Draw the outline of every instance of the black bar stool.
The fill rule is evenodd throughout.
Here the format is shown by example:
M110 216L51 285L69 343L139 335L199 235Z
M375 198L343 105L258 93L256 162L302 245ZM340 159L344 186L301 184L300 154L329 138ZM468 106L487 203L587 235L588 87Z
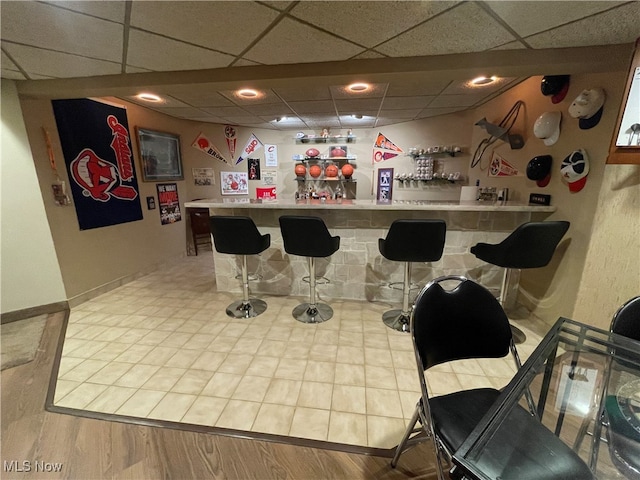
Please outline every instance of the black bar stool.
M499 300L504 309L508 287L513 270L518 269L540 268L549 264L557 246L569 228L571 222L565 221L546 221L542 222L528 222L519 226L506 238L498 244L479 243L470 248L470 252L480 259L488 263L505 268L500 291ZM524 340L524 333L512 325L514 336L519 344Z
M242 300L234 302L227 307L226 312L228 316L235 318L249 318L258 316L266 310L267 306L266 302L260 299L249 297L247 262L246 256L261 253L270 246L270 234L261 235L252 219L244 216L210 216L210 222L211 232L213 236L216 251L220 253L242 255L241 275L242 279L243 295Z
M442 220L426 220L400 219L392 222L385 239L379 239L379 250L383 257L389 260L405 262L404 267L403 298L402 309L396 309L388 311L383 314L383 322L390 328L404 332L409 332L410 309L411 267L411 262L431 262L439 260L442 256L444 248L446 233L446 223Z
M297 320L304 323L319 323L330 319L333 315L333 310L329 305L317 302L315 267L315 258L329 257L339 249L340 241L340 236L331 236L323 220L319 217L307 216L285 216L278 217L286 253L293 255L308 257L310 293L310 303L303 303L294 308L292 315Z

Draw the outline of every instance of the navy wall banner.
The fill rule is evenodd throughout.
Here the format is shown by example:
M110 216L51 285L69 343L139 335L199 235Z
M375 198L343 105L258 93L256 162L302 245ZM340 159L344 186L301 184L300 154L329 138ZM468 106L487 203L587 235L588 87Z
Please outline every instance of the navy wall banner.
M53 100L52 103L66 165L80 229L85 230L135 221L143 219L133 158L127 118L125 109L87 99Z

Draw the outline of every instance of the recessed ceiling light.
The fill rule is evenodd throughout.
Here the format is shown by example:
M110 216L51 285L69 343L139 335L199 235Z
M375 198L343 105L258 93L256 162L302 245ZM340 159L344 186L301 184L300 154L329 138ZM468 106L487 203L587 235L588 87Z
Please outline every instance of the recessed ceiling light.
M144 101L155 102L160 102L163 100L160 96L150 93L141 93L135 96L137 98Z
M258 96L259 95L258 91L251 89L242 89L237 91L237 94L242 97L247 98L254 98Z
M363 115L359 114L352 114L351 117L355 119L362 119L363 117Z
M347 87L350 91L355 92L360 92L368 90L370 88L369 84L363 83L356 83L352 84Z
M496 81L498 77L494 76L488 77L484 76L480 76L470 81L470 84L476 86L480 86L487 85Z

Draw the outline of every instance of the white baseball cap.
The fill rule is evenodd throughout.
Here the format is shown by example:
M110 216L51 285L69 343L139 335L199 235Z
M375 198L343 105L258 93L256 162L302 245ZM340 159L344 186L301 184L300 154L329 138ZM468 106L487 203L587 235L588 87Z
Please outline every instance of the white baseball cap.
M560 131L560 126L562 115L560 111L553 111L551 112L546 112L539 116L534 125L534 135L538 138L543 139L545 145L550 146L556 143L559 137Z
M571 192L579 192L585 186L589 169L589 161L586 152L580 148L568 155L563 161L561 165L561 171L563 179L567 181L569 188Z
M582 129L588 129L597 125L602 115L604 102L606 97L605 92L602 88L584 89L568 108L569 114L574 118L579 118L579 127Z

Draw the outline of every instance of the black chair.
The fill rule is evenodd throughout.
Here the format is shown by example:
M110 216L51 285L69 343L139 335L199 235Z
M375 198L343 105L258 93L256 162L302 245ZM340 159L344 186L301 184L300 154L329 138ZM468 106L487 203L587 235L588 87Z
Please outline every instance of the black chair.
M597 421L593 433L588 434L594 436L594 440L600 437L602 427L605 428L607 444L612 462L625 477L636 480L640 479L640 421L637 415L637 399L640 383L637 372L637 362L625 361L625 354L619 351L616 357L607 364L603 386L602 402L598 407ZM640 296L636 296L623 304L614 314L610 327L611 332L640 342ZM581 426L574 449L579 449L589 424L586 420ZM597 463L597 448L592 460L592 466Z
M190 225L192 236L192 241L194 246L196 257L198 254L198 245L206 245L210 246L212 244L209 217L209 210L198 208L196 209L188 209L189 215Z
M288 254L308 257L310 296L310 302L298 305L292 312L293 317L304 323L319 323L330 319L333 315L333 310L329 305L317 302L315 266L315 258L329 257L339 249L340 241L340 236L331 236L322 218L311 216L300 216L286 215L279 217L279 221L285 250Z
M383 322L389 327L396 330L405 332L409 332L411 276L411 262L431 262L439 260L442 256L444 248L446 233L446 223L442 220L422 220L400 219L394 221L391 225L385 239L379 239L379 250L382 256L388 260L404 262L403 300L402 308L388 311L383 314Z
M450 463L452 454L459 448L501 394L494 388L481 388L459 391L435 397L429 395L425 371L437 365L457 360L476 358L502 358L510 353L517 368L521 366L506 314L497 300L487 289L464 277L448 276L435 279L424 287L416 300L411 317L410 326L422 394L412 418L390 465L395 468L400 456L409 446L429 438L433 439L439 480L445 478L442 466L443 454ZM523 457L513 464L528 465L526 475L521 472L512 478L544 479L559 478L580 480L593 478L588 468L571 449L539 422L536 416L523 408L519 408L505 420L517 423L514 432L526 431L532 445L526 451L516 452ZM536 461L536 452L554 453L542 462Z
M483 261L497 266L504 267L503 277L499 297L501 305L506 308L506 297L513 270L518 269L540 268L549 264L557 246L569 228L571 222L565 221L546 221L544 222L528 222L519 226L506 238L498 244L489 244L481 242L470 248L470 252ZM512 326L519 343L524 341L524 333Z
M270 246L270 234L262 235L251 218L243 216L210 216L210 226L217 252L227 254L242 255L241 273L243 292L243 299L229 305L226 310L227 315L234 318L249 318L258 316L266 310L267 306L266 301L249 297L249 279L247 269L247 255L253 255L261 253Z

